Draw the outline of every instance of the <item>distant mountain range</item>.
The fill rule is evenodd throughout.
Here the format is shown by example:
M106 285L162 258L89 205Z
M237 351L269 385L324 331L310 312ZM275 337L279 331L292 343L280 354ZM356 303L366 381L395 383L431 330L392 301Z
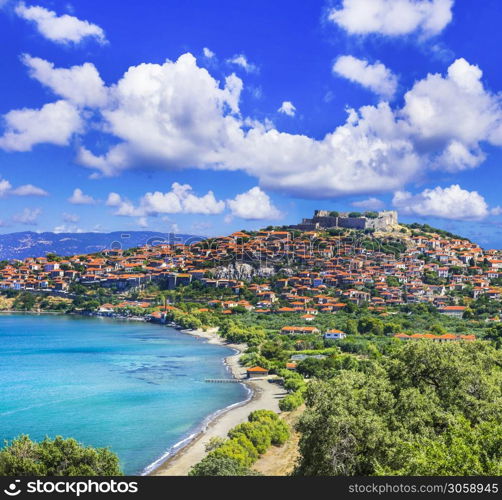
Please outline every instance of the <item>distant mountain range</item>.
M42 257L49 253L54 253L64 256L93 253L112 248L120 248L125 249L149 244L154 245L164 242L169 244L202 241L203 237L191 235L154 232L148 231L128 231L105 233L59 233L47 232L39 233L28 231L6 234L0 234L0 260L21 259L29 257Z

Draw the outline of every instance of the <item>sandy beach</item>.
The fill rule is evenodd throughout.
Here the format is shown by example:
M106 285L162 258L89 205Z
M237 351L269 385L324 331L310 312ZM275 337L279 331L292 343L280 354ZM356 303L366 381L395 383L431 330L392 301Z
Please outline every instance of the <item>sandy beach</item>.
M265 409L280 412L278 404L279 400L287 394L282 387L265 379L245 381L246 385L252 389L253 394L250 400L243 404L232 408L218 416L208 424L207 428L194 438L190 443L168 459L149 474L155 476L186 476L193 465L199 462L206 455L205 446L212 437L226 437L229 430L239 424L246 421L250 412L260 409ZM226 343L222 338L217 335L215 328L206 332L200 330L194 331L185 330L182 332L207 339L209 343L224 345L239 351L234 355L227 357L225 361L235 377L239 379L246 379L246 369L239 365L239 359L246 346L244 345Z

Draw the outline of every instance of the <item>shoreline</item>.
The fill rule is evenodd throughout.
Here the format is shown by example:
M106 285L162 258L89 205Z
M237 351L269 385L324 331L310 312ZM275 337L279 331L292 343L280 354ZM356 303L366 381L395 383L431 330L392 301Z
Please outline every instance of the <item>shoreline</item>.
M234 403L216 411L206 417L193 433L184 438L169 449L158 459L148 466L142 471L141 475L155 475L158 470L169 462L175 459L177 455L187 448L196 440L201 438L214 421L233 409L245 405L255 397L256 393L255 389L247 383L247 379L242 381L248 392L247 396L245 400ZM170 327L181 333L205 340L210 344L223 346L234 350L234 353L223 358L223 363L234 379L239 378L239 374L236 373L235 366L230 358L235 358L237 366L240 358L247 346L243 344L228 343L217 334L218 328L211 328L206 331L200 329L194 330L181 328L173 323L169 324L167 323L162 326Z
M206 456L205 445L212 437L219 437L226 438L229 430L241 423L246 422L250 412L260 409L268 409L280 414L278 402L288 393L278 384L268 382L270 377L250 380L246 378L246 368L240 365L239 360L247 346L243 344L229 343L217 334L218 328L212 328L206 331L182 329L174 325L166 324L158 325L174 328L180 333L193 336L204 340L208 343L234 349L234 353L226 357L222 360L233 378L238 379L248 389L248 397L244 400L221 409L207 416L201 423L196 431L169 448L163 455L150 464L146 465L138 475L143 476L187 476L190 469ZM134 318L101 316L92 314L86 315L56 311L24 311L4 310L0 313L39 315L44 314L65 316L74 315L84 317L102 318L112 320L134 320Z
M66 315L71 314L59 311L33 311L11 310L0 310L0 313L9 314L29 314L38 315L45 314L62 315Z
M76 316L83 318L94 318L116 320L121 320L136 321L148 323L149 321L143 317L135 316L126 316L116 315L110 316L99 314L85 314L77 312L71 312L44 310L39 311L7 310L0 310L0 314L12 314L35 315L45 315ZM167 325L159 325L162 326L169 326ZM149 322L153 324L153 322Z
M274 383L270 383L268 378L250 380L245 378L247 368L240 366L239 361L246 347L245 345L228 343L216 333L217 329L213 328L207 331L197 330L180 330L181 333L187 334L207 340L208 343L215 344L234 349L236 353L225 358L224 362L234 378L239 379L251 392L250 396L245 400L223 409L208 417L199 431L193 435L188 437L173 447L165 459L161 458L146 468L142 475L157 476L187 476L191 468L206 456L205 444L213 437L219 437L226 438L228 431L237 425L246 421L250 412L259 409L267 409L280 413L278 402L287 394L282 387Z

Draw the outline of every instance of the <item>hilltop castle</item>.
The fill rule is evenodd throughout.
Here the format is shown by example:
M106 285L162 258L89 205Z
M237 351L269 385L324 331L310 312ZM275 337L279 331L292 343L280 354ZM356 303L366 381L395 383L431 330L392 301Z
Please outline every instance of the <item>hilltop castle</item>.
M367 229L371 229L379 231L387 231L398 224L398 215L396 211L367 212L360 214L353 212L349 213L345 212L335 212L324 210L315 210L313 218L307 219L303 219L301 223L290 227L306 231L333 228L348 228L362 230Z

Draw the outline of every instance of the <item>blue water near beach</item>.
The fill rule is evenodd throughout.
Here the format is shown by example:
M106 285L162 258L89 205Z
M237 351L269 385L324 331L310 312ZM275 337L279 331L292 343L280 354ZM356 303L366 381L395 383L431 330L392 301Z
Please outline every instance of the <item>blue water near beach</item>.
M49 436L74 437L86 445L107 446L119 455L124 473L139 474L174 446L198 430L208 416L221 409L247 399L247 390L240 384L214 384L205 382L205 378L230 378L222 359L232 353L231 349L211 344L173 329L147 323L67 316L2 314L0 318L0 443L24 433L37 440Z

